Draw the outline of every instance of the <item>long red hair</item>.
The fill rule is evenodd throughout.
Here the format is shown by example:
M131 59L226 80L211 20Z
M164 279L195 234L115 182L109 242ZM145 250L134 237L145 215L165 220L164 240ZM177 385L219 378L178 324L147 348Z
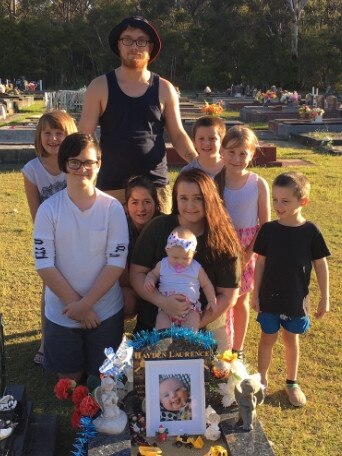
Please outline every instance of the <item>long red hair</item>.
M216 186L213 180L204 172L198 169L190 169L179 174L173 187L172 200L173 205L172 210L172 214L179 214L177 200L178 187L181 182L194 183L198 186L203 199L203 204L205 216L204 219L204 233L208 256L212 259L217 259L223 254L227 254L233 257L241 256L242 249L239 239L229 215L227 213L220 197Z

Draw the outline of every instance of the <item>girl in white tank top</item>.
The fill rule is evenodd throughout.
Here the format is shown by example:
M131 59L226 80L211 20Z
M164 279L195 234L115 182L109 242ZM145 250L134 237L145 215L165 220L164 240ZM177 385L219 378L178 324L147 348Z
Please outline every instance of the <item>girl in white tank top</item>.
M247 169L255 153L258 142L256 137L252 130L244 126L237 126L229 129L222 142L221 153L225 167L221 173L222 187L221 191L224 203L238 233L244 252L243 264L244 264L239 297L234 308L227 315L227 329L228 343L241 359L243 355L243 347L248 325L249 315L249 292L253 290L253 279L256 256L253 252L254 241L259 227L264 223L270 220L270 201L268 184L264 179Z

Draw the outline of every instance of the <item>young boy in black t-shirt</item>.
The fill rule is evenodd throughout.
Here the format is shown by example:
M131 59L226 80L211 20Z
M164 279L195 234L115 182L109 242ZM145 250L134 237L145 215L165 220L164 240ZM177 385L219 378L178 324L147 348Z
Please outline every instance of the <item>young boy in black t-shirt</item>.
M312 266L314 266L321 295L315 318L321 318L329 309L329 274L326 258L330 253L320 232L315 225L307 221L302 214L302 208L307 205L309 200L310 184L308 180L302 173L290 172L279 175L275 178L272 188L274 208L279 220L266 223L261 227L254 245L254 250L258 255L254 279L255 283L251 306L258 314L257 320L261 326L261 335L258 352L258 366L262 382L267 388L268 380L268 371L271 360L273 347L276 341L280 327L282 326L282 336L285 347L285 361L287 373L286 390L290 403L295 406L305 406L306 398L297 381L297 376L299 360L299 335L304 333L311 327L308 312L309 285Z

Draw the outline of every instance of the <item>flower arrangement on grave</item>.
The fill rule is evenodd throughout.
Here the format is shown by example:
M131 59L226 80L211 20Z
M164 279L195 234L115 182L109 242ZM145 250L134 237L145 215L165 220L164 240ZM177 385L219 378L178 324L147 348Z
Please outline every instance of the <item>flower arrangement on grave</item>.
M222 100L218 101L220 102L214 103L210 103L206 101L204 105L200 107L201 111L207 115L218 116L222 113L223 109L222 104Z
M74 380L67 378L62 378L56 383L54 390L56 397L60 400L71 400L74 405L74 410L71 419L71 426L76 429L82 428L80 423L82 417L88 417L92 418L100 409L98 404L90 392L88 387L83 385L77 385Z
M27 85L27 89L31 92L34 92L36 90L37 86L37 84L33 82L31 82Z
M317 108L312 108L310 111L309 116L311 120L315 120L320 116L322 117L325 112L324 109L315 107Z
M299 114L301 118L308 118L310 117L311 107L306 104L302 105L298 108L298 110Z
M272 101L274 102L278 101L277 93L272 90L268 90L265 92L258 91L255 97L255 100L261 103L264 103Z
M88 377L88 384L93 386L89 388L83 385L77 385L74 380L67 378L60 379L55 386L54 393L59 400L71 400L74 405L74 411L71 420L72 427L76 428L80 428L80 419L83 417L94 417L100 410L100 406L96 398L96 389L98 389L101 380L105 377L110 377L114 379L117 393L119 400L123 399L128 392L131 391L133 384L133 368L131 363L133 351L133 348L129 347L125 336L116 352L110 347L104 350L106 358L99 370L100 373L99 378L95 377Z
M211 368L211 372L214 377L224 382L218 384L217 392L222 395L222 405L225 407L229 407L235 400L235 393L234 395L235 386L242 380L248 376L247 370L242 361L237 359L237 354L233 354L230 350L226 350L223 354L217 354L213 361Z
M127 420L126 414L119 408L117 404L133 387L133 373L132 360L133 348L129 347L126 337L124 337L116 353L111 347L104 349L106 357L105 361L99 369L100 373L99 378L94 376L89 377L87 381L88 386L82 385L77 385L73 379L67 378L60 379L55 386L54 393L59 400L71 400L74 405L74 410L71 419L71 424L73 428L81 430L73 445L76 451L72 452L76 456L86 456L88 443L96 435L96 431L110 434L119 433L118 428L120 424L120 432L123 420L125 427ZM109 431L98 429L98 420L102 426L105 420L110 427ZM110 401L106 402L107 396ZM120 416L121 422L118 423ZM114 430L118 432L109 432Z
M280 99L280 102L284 104L298 104L298 101L299 103L301 97L300 96L297 92L297 91L292 92L288 91L284 90L286 91L283 91Z
M312 120L316 120L318 116L323 116L324 112L325 113L324 109L316 107L311 108L311 107L305 104L305 105L300 106L298 110L301 118L307 118Z

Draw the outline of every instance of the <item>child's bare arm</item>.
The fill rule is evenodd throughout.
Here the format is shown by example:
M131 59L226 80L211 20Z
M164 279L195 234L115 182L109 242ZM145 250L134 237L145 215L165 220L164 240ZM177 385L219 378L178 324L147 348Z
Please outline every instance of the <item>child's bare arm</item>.
M252 294L251 303L251 307L257 312L261 311L260 310L259 297L259 293L262 280L265 266L265 257L260 255L259 254L256 263L254 274L254 290Z
M31 182L29 180L25 175L23 175L24 181L24 185L26 196L30 211L32 219L34 222L39 205L41 204L39 192L37 186Z
M258 222L260 227L265 223L269 221L271 216L269 187L265 179L258 176ZM257 231L254 236L249 245L245 249L244 261L247 263L250 259L253 253L253 249L256 237L257 237L258 231Z
M208 303L206 308L215 310L217 305L217 301L216 294L214 287L211 282L208 276L202 267L201 267L199 271L199 280L200 286L202 289L207 300Z
M154 269L148 272L145 279L144 286L148 291L153 292L155 289L156 284L159 279L160 275L160 262L158 262Z
M328 266L326 258L315 260L313 262L318 284L320 291L321 297L317 309L316 313L314 314L317 319L319 319L323 317L325 313L329 311L330 306L329 301L329 273Z

